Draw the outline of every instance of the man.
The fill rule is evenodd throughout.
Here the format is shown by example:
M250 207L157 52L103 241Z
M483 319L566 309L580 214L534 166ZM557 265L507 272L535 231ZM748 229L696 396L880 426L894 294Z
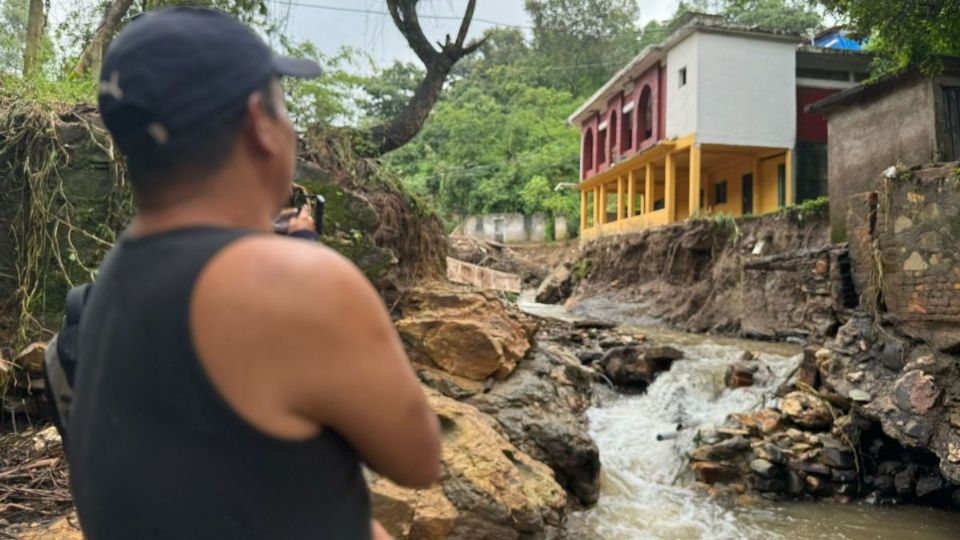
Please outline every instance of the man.
M350 539L388 536L372 519L361 463L399 484L419 488L437 481L439 465L438 424L425 399L379 296L353 264L318 244L272 234L273 219L291 193L297 139L284 107L279 76L317 76L320 67L310 61L276 57L251 31L230 17L207 9L178 8L149 13L131 22L110 46L101 68L100 105L103 120L126 159L139 213L102 266L80 323L79 367L67 451L79 520L89 539L283 538Z

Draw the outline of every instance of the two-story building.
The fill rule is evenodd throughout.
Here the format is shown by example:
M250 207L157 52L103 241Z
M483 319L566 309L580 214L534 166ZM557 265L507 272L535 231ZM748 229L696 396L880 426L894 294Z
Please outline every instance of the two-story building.
M665 224L703 213L723 213L735 216L768 212L800 200L827 194L826 125L823 117L805 112L805 106L855 85L866 76L868 58L861 52L808 45L797 35L732 25L715 16L688 14L661 44L649 47L615 75L568 119L581 129L581 233L584 238L633 231Z

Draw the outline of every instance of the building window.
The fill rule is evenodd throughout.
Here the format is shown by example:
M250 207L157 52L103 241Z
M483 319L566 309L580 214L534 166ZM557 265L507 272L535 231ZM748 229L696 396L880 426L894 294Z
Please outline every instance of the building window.
M599 131L597 140L596 151L596 161L597 165L600 165L606 163L607 144L607 130L603 129Z
M584 178L586 173L594 168L594 138L592 129L588 129L585 135L583 145L583 153L582 160L583 158Z
M778 207L783 209L786 205L787 194L786 192L787 188L786 183L786 164L779 164L777 170L778 201Z
M649 85L645 85L640 96L637 117L637 129L641 136L640 140L645 141L649 139L653 136L653 107L651 95L651 89Z
M665 199L661 198L654 201L654 210L661 210L665 208Z
M797 68L797 77L802 78L839 81L849 81L850 79L849 71L839 71L815 68Z
M679 87L684 87L687 83L687 69L688 68L684 67L679 69Z
M621 142L620 147L622 153L625 153L632 148L633 134L632 111L629 111L622 114L621 124L622 132L620 138Z
M727 204L727 187L728 185L726 179L725 181L720 182L715 185L715 195L714 200L715 204Z
M617 146L616 146L618 130L617 118L617 114L614 113L611 117L609 131L609 156L610 164L613 165L617 160Z

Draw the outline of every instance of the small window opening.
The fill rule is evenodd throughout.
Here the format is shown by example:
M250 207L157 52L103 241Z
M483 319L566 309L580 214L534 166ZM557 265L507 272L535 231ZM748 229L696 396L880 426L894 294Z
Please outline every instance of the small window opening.
M638 131L641 135L641 141L645 141L649 139L653 136L653 108L650 85L646 85L641 92L637 114L637 121Z
M679 86L682 87L686 85L687 83L687 69L688 68L684 67L679 69Z
M720 182L715 185L715 204L723 204L727 203L727 187L728 185L726 179L725 181Z
M608 130L604 129L599 131L596 149L597 155L596 161L598 165L606 163L607 159L607 131Z
M592 129L588 129L584 137L583 150L583 157L584 177L587 171L591 171L594 167L594 138Z
M778 199L778 207L783 209L786 205L786 168L785 164L779 164L777 170Z
M617 115L613 114L610 121L609 136L609 159L611 164L614 164L617 160L617 144L616 146L618 132Z
M633 134L632 111L622 114L621 126L622 126L621 142L620 147L622 154L628 151L632 148Z

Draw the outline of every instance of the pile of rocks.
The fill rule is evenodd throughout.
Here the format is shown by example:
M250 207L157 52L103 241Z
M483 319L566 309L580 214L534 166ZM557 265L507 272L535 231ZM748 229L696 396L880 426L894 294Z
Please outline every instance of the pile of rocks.
M432 286L406 290L398 307L396 324L416 370L440 419L444 442L442 479L439 486L426 490L404 490L381 478L370 477L376 516L396 538L542 538L557 534L566 510L597 502L600 474L599 450L588 434L584 413L590 402L594 373L573 356L546 340L534 339L540 325L492 293L435 282Z
M877 502L917 502L960 505L960 475L956 474L960 458L960 420L955 361L945 354L903 343L893 343L889 334L884 341L867 318L854 317L821 349L808 348L793 379L781 389L782 398L777 406L751 414L734 415L723 428L701 432L702 445L690 454L692 468L699 482L743 492L751 490L772 498L791 497L834 497L843 501L862 496Z
M683 358L683 352L672 347L655 345L647 341L645 336L622 331L608 324L597 321L580 321L571 325L553 327L545 329L546 338L561 345L578 358L581 364L606 377L608 381L625 391L642 391L661 373L670 369L674 361Z
M12 361L7 361L0 354L0 382L6 379L9 383L4 392L0 393L2 397L2 405L0 409L15 419L17 415L32 417L43 416L46 411L46 406L44 394L45 384L43 373L43 365L45 352L47 348L47 343L38 342L30 345L18 353Z

